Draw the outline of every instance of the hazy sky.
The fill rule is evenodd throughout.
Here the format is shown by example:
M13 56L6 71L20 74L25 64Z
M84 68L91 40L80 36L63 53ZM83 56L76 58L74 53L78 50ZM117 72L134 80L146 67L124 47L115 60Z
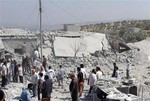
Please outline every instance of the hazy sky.
M51 25L69 23L81 23L85 22L102 21L122 20L127 19L150 19L150 0L42 0L43 14L43 25ZM39 15L38 8L39 6L38 1L40 0L0 0L0 26L37 26L39 23Z

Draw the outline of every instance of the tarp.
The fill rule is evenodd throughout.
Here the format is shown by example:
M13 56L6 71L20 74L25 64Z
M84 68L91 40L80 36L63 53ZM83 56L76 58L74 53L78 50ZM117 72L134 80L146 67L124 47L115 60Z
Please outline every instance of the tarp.
M87 55L90 53L93 53L98 50L102 50L102 46L104 50L108 50L108 42L106 38L105 34L98 33L94 33L91 35L79 38L75 38L59 37L55 37L54 46L54 50L56 58L57 57L74 57L74 56L77 51L77 57L82 57L83 53L85 57Z

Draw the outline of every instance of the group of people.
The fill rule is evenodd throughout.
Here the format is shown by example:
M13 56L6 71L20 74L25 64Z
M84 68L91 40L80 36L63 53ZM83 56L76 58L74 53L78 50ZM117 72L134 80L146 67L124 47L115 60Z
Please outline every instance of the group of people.
M20 101L33 101L31 100L32 96L34 98L38 98L39 101L41 100L44 101L50 101L51 97L52 90L53 86L53 84L57 79L58 85L59 87L60 85L62 89L64 87L63 83L65 75L65 71L62 67L62 65L59 65L59 69L58 67L57 71L54 71L51 66L48 66L48 69L46 68L42 65L41 64L40 68L39 68L35 66L32 67L31 74L32 72L31 77L31 83L29 83L28 88L24 90L23 91L20 98ZM32 90L32 94L31 92Z
M17 63L16 60L9 59L7 60L3 58L4 59L0 59L0 68L2 79L2 83L1 87L4 87L5 89L5 85L10 83L11 81L13 82L17 82L21 81L19 82L23 83L23 73L21 64ZM19 77L19 80L18 79Z
M119 69L116 63L115 62L113 63L114 69L113 70L112 77L117 77L115 78L120 79L121 78ZM129 79L130 77L131 63L129 59L127 59L126 62L127 62L126 69L126 78Z
M97 80L102 78L103 73L100 68L100 67L97 66L96 69L92 69L91 73L90 74L88 78L87 75L87 74L83 64L80 64L80 67L77 67L77 73L66 73L66 72L61 64L60 66L59 64L59 68L55 72L50 65L48 68L48 70L44 70L46 69L42 66L41 65L40 69L35 67L32 68L31 83L28 84L28 88L23 90L22 94L21 95L20 101L30 101L31 97L39 97L38 98L38 100L46 101L50 101L54 82L57 81L59 88L60 86L63 90L64 88L64 81L65 75L68 79L69 77L71 80L69 87L69 90L71 95L72 101L78 101L78 98L83 96L83 92L84 86L86 81L88 81L89 87L90 85L89 94L93 93L92 92L92 88L95 84ZM32 89L32 96L30 92Z
M86 73L87 74L83 64L80 64L80 67L77 67L77 78L73 73L71 76L72 81L71 81L70 85L69 89L70 87L71 98L72 96L72 101L78 101L78 94L80 98L81 97L83 92L85 82L86 82L87 79L88 83L88 84L90 87L88 94L91 95L93 90L93 88L95 84L97 81L98 80L102 79L105 74L103 72L99 66L96 66L96 69L92 69L91 72L88 77L87 77ZM112 77L116 77L114 78L119 79L121 78L119 69L116 63L113 63L114 69L112 75ZM127 59L126 62L127 62L126 69L126 78L129 79L130 77L131 63L129 59Z
M28 84L28 88L23 90L20 98L20 101L32 101L32 97L36 97L37 96L39 101L42 99L42 101L50 101L52 90L52 86L53 82L52 84L52 79L50 79L48 75L44 75L44 72L43 74L41 70L38 74L37 74L35 70L36 69L32 69L31 83ZM42 93L42 97L41 99L41 95Z
M57 71L53 70L51 66L48 66L47 65L47 60L45 56L43 56L43 60L41 64L38 64L37 61L39 57L37 56L35 56L32 63L31 70L31 83L29 83L27 88L22 90L22 95L21 93L20 101L32 101L32 97L37 97L39 101L42 99L42 101L50 101L54 82L57 81L59 86L63 89L64 87L64 80L65 76L69 77L71 80L69 87L69 90L71 95L72 101L78 101L78 98L83 96L83 92L86 81L89 86L89 90L88 94L90 95L92 94L92 90L97 80L102 79L102 78L104 74L99 66L96 66L96 68L91 70L90 74L88 76L83 64L80 64L79 68L78 66L77 69L77 73L69 73L67 74L62 65L59 65L59 68L57 68ZM17 61L12 59L7 59L9 60L4 59L0 59L0 67L2 78L2 87L6 87L4 86L12 81L15 82L21 81L19 82L23 83L24 82L23 77L23 69L21 64L17 63ZM113 77L119 78L120 76L119 69L115 62L114 64L113 62L114 68L114 70L112 76ZM131 67L130 61L128 59L127 62L127 66L126 71L127 78L129 78L129 71ZM18 79L19 77L19 81Z
M83 64L80 64L80 67L77 67L77 75L73 74L70 74L69 77L71 78L71 82L69 88L72 100L73 101L78 101L78 97L79 98L83 96L82 94L83 94L84 87L86 83L86 81L89 86L89 90L88 95L91 95L92 94L92 90L97 80L101 79L104 74L98 65L97 67L96 65L96 69L92 69L91 74L90 72L89 76L87 75L86 70L87 69L85 69Z

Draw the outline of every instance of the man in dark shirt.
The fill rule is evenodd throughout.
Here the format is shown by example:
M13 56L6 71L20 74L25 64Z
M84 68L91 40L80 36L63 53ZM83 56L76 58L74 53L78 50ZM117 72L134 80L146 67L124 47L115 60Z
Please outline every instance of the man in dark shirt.
M82 95L84 85L84 81L83 74L81 71L81 68L79 67L77 68L78 74L77 75L78 79L79 91L79 97L83 96Z
M113 63L114 68L113 72L112 77L115 77L115 74L118 67L117 67L116 63Z
M0 101L5 101L5 94L0 88Z
M42 65L45 69L46 71L47 60L45 56L43 54L43 60Z
M69 87L70 92L72 100L73 101L78 101L78 82L77 77L76 79L74 74L70 74L70 78L72 79L70 84Z
M42 97L43 101L44 99L48 99L50 101L52 90L52 80L48 78L50 77L47 75L46 74L44 78L45 80L43 83L42 93Z

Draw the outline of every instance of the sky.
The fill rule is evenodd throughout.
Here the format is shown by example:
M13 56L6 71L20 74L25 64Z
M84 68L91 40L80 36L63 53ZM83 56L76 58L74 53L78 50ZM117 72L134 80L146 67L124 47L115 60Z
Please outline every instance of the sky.
M150 19L150 0L41 0L42 2L42 25L47 26L62 24L82 23L95 22L103 22L112 21L136 19ZM39 24L39 0L0 0L0 26L13 27L18 27L23 26L21 27L38 26Z

